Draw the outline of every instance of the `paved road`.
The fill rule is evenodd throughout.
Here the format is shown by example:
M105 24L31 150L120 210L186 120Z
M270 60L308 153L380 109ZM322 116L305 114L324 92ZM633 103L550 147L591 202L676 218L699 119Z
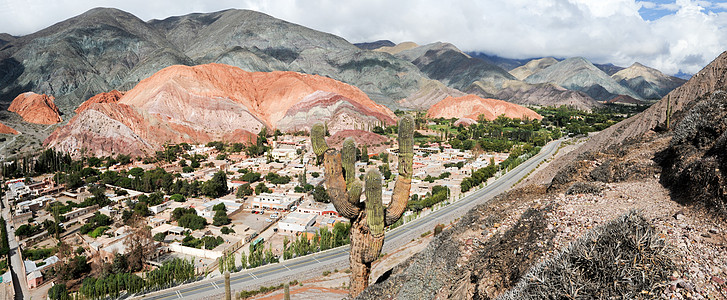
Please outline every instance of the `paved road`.
M555 153L561 140L550 143L543 148L540 153L504 175L486 187L476 191L449 205L420 218L412 221L386 233L385 242L382 252L389 252L404 245L428 230L432 230L436 224L446 224L462 216L474 206L486 202L495 196L509 189L541 162ZM296 279L300 281L310 278L320 276L323 271L341 270L348 267L348 257L349 245L282 262L231 274L231 290L252 290L262 286L276 285ZM224 278L219 278L206 279L141 296L136 298L165 300L174 299L216 299L218 295L224 294Z
M8 234L11 259L11 263L10 267L15 291L15 300L22 300L30 294L27 286L27 279L21 267L22 262L19 253L20 249L15 234L14 228L12 228L12 221L9 202L7 194L2 196L3 204L2 214L6 221Z

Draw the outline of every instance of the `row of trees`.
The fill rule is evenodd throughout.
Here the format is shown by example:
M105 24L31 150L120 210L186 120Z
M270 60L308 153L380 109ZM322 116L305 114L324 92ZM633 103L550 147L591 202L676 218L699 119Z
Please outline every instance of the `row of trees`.
M412 195L411 200L407 204L408 210L416 212L423 210L425 208L431 207L436 204L447 200L450 194L449 192L449 188L439 185L437 185L432 188L432 192L425 197L420 200L417 194Z
M103 299L107 297L116 298L123 292L133 294L144 291L152 291L166 288L186 282L195 278L194 262L183 259L176 258L165 262L161 266L154 270L147 272L143 278L131 273L121 273L111 274L98 278L89 277L84 280L79 292L83 296L87 299ZM49 292L49 296L52 300L59 299L70 299L61 297L55 290L53 294Z

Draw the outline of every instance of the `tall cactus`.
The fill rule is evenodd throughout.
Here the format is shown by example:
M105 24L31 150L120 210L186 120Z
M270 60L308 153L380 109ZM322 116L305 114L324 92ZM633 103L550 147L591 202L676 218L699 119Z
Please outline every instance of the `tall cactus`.
M315 124L311 131L311 140L314 151L318 157L322 157L325 170L325 180L330 198L340 215L351 220L351 240L350 263L352 273L350 285L351 296L355 296L359 294L368 286L372 262L380 255L384 240L384 228L398 221L404 212L409 198L413 168L413 141L414 121L411 116L405 116L399 122L398 142L399 146L398 174L392 198L387 208L383 206L382 199L382 177L378 170L369 170L365 176L365 187L366 201L361 203L362 184L355 174L356 145L350 137L344 141L341 151L328 147L325 141L325 129L323 124Z

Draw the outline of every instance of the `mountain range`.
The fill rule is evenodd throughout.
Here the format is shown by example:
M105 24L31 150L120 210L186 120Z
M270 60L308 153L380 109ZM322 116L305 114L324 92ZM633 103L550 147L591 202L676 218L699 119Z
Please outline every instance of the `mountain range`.
M146 21L121 10L109 8L96 8L26 36L0 35L0 107L7 108L13 99L26 91L53 97L64 120L71 119L81 104L94 96L115 90L125 93L147 78L167 67L175 65L190 66L214 63L237 67L249 72L289 71L326 77L357 87L372 100L391 109L426 109L448 97L459 98L468 94L526 105L567 105L586 110L601 107L601 102L623 94L638 99L652 99L679 85L680 81L655 70L637 65L625 69L609 65L594 65L583 58L558 59L544 58L537 61L508 59L479 53L465 53L452 44L441 42L423 45L408 42L397 44L386 40L354 45L340 37L284 21L259 12L244 10L227 10L211 13L198 13ZM12 127L25 131L22 121L8 112L0 112L0 119ZM602 70L614 73L612 77Z
M122 153L137 156L150 155L167 143L203 143L219 140L235 142L246 142L264 128L271 132L275 129L287 131L310 130L311 123L324 121L332 133L350 128L369 129L375 126L394 124L396 116L387 108L370 100L367 95L355 87L320 75L310 75L287 71L263 72L248 72L236 67L222 64L206 64L195 66L174 66L168 67L143 80L134 88L122 95L117 92L102 94L90 99L79 108L78 114L71 119L68 124L55 130L45 142L47 146L75 155L82 149L93 155L102 156Z

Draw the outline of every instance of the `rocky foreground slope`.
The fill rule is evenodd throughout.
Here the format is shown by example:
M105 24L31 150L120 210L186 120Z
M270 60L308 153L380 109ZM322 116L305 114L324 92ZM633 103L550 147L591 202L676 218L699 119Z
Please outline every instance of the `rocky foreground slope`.
M31 92L27 92L19 95L15 98L9 107L8 111L14 112L21 116L26 122L37 124L49 125L58 123L62 121L58 107L54 103L55 97L44 94L38 94Z
M92 98L68 124L54 131L43 144L77 156L79 149L86 149L87 153L99 156L122 153L138 156L152 153L167 143L179 143L183 142L200 143L216 140L243 142L263 128L289 130L308 130L313 122L327 122L329 130L335 132L343 128L370 127L395 123L396 117L389 109L372 101L358 88L326 77L289 72L247 72L235 67L218 64L209 64L192 67L182 66L169 67L142 81L134 88L117 99L118 93L103 94Z

